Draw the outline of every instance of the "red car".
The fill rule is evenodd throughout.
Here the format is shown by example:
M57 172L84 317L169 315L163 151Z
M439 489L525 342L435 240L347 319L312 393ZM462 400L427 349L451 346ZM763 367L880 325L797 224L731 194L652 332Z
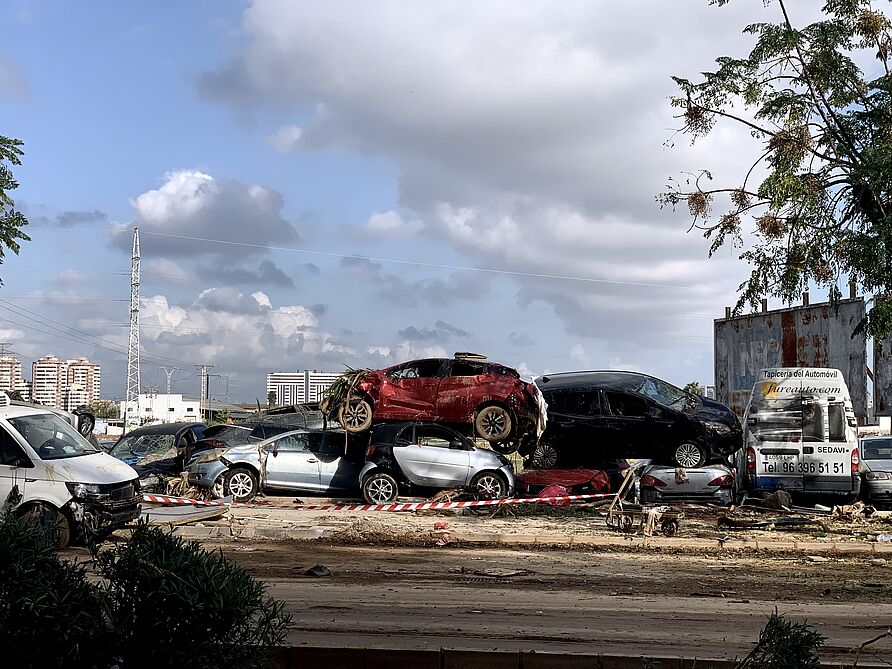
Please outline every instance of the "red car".
M453 359L436 358L410 361L385 369L366 373L355 386L349 403L344 403L339 412L339 419L346 432L356 433L368 430L374 422L391 421L429 421L453 424L473 425L476 434L488 441L500 452L509 453L531 440L536 441L544 428L541 395L536 385L522 380L517 370L492 362L477 354L457 354Z

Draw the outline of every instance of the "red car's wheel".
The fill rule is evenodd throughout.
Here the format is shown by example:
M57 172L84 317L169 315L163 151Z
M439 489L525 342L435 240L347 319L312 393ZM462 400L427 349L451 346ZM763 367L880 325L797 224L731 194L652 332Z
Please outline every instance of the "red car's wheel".
M370 429L372 422L372 407L368 400L364 398L353 398L342 406L339 412L339 422L346 432L351 433L360 433Z
M496 405L492 405L482 408L477 414L475 420L475 428L478 435L484 439L491 442L498 442L507 439L512 430L512 422L510 414L506 408Z

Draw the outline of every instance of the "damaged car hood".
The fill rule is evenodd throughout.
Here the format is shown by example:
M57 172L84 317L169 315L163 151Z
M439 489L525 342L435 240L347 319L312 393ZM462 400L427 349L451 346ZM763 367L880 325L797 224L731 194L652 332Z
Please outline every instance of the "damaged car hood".
M125 463L105 453L96 453L75 457L42 462L48 480L57 480L69 482L81 482L101 484L111 484L138 478L135 470Z

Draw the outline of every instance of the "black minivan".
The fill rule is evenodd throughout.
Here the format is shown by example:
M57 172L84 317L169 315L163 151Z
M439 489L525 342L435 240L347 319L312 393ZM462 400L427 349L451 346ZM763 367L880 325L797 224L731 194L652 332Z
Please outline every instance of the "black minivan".
M546 428L538 444L530 454L531 464L538 468L561 466L602 466L604 462L619 458L650 458L657 462L688 468L700 467L711 461L722 460L742 447L742 429L734 412L720 403L689 393L657 378L636 372L612 371L587 371L545 375L536 379L548 406Z

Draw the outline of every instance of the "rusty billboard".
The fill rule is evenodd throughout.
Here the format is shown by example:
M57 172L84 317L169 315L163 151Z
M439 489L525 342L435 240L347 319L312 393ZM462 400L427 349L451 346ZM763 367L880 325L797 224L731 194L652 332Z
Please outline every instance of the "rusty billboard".
M876 416L892 416L892 336L884 339L874 339L874 411Z
M848 386L856 415L863 421L867 416L866 340L864 336L851 337L853 330L865 315L865 301L859 298L840 301L837 309L826 303L764 312L737 317L715 320L715 380L717 400L731 407L739 415L743 416L759 369L773 367L827 367L841 370Z

